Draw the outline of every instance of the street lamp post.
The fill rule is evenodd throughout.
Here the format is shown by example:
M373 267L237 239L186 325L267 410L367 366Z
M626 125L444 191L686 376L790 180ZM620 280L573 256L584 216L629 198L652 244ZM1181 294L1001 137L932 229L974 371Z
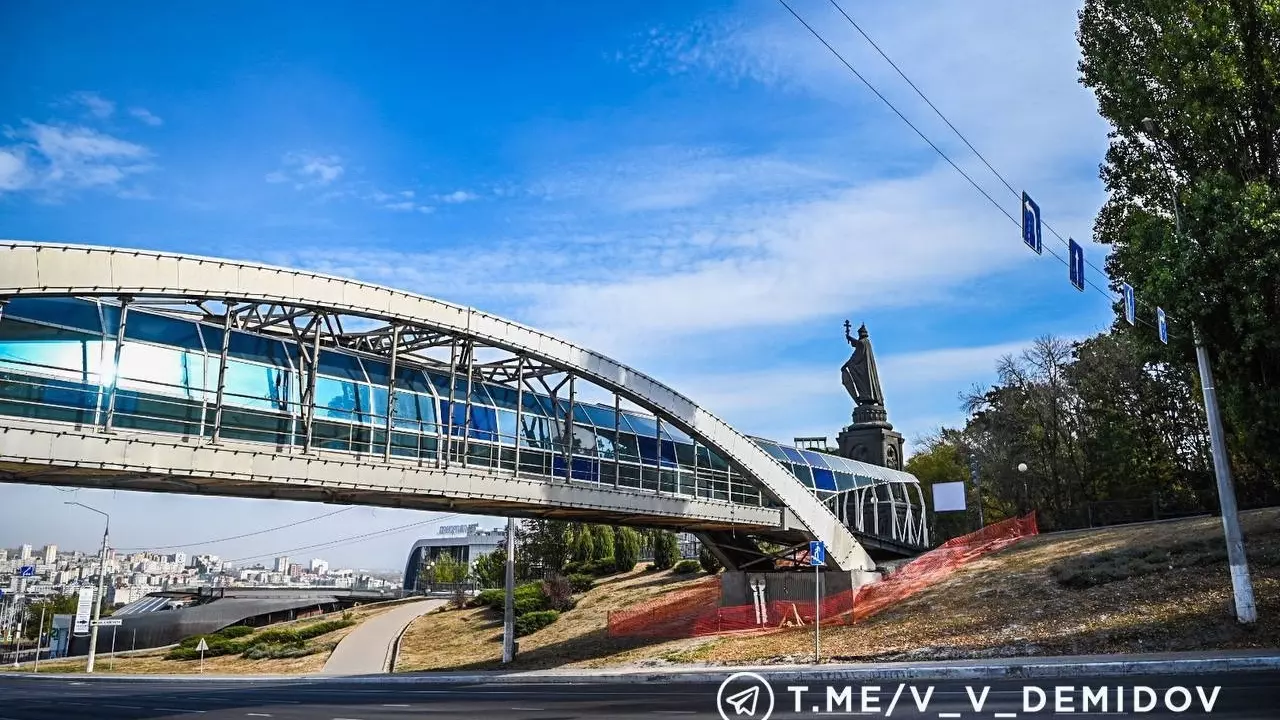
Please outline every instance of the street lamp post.
M1017 466L1017 469L1022 478L1022 482L1024 490L1024 502L1025 506L1023 512L1026 513L1031 511L1029 492L1029 488L1026 477L1026 473L1028 469L1028 465L1024 462L1020 462Z
M1257 612L1238 516L1238 511L1216 395L1216 391L1209 357L1198 328L1193 325L1192 330L1205 407L1221 513L1228 554L1235 606L1238 622L1246 624L1256 622ZM1141 122L1164 162L1174 188L1172 195L1172 206L1177 234L1182 235L1182 225L1180 209L1177 199L1176 178L1172 175L1171 157L1166 157L1167 145L1160 135L1155 122L1148 117Z
M97 590L94 601L91 619L90 642L86 667L86 673L92 673L94 669L95 658L99 627L100 614L104 590L105 564L108 541L110 519L109 514L79 502L68 501L63 504L78 506L92 511L104 516L106 520L100 553Z

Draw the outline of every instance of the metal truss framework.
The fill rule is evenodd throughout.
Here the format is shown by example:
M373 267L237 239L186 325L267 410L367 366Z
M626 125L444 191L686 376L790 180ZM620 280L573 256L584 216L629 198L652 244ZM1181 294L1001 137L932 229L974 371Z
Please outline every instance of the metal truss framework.
M306 454L313 452L317 360L324 349L335 348L378 357L389 364L388 407L394 407L396 369L399 364L449 373L451 401L466 402L468 423L470 398L452 398L453 379L460 377L511 387L518 393L538 392L567 401L571 418L581 381L612 394L616 408L625 400L653 413L660 427L668 423L712 450L785 510L780 528L826 542L830 566L847 570L872 570L875 565L845 524L861 529L868 505L874 518L880 504L861 490L842 494L843 501L825 503L774 459L749 440L683 396L636 371L590 351L496 317L432 299L344 279L232 261L132 250L0 241L0 313L4 298L21 296L113 298L122 303L114 350L117 365L131 305L146 305L223 327L282 337L296 344L303 379L299 386ZM894 535L906 541L922 541L923 523L915 518L904 489L905 527L899 528L898 501L890 490ZM230 332L222 333L213 438L218 443ZM566 466L573 466L572 422L562 422L557 430L565 434ZM110 429L116 394L112 386L106 405L105 428ZM384 455L390 461L392 413L387 412Z

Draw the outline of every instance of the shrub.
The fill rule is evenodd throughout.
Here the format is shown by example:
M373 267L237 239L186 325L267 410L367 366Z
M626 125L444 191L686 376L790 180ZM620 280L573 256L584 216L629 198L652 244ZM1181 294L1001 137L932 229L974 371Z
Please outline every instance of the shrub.
M518 616L549 609L545 597L517 597L514 603L514 612Z
M290 628L277 628L264 631L255 638L256 642L268 644L279 644L298 643L304 640L298 629Z
M305 644L295 645L284 645L257 643L244 651L242 656L248 659L277 659L303 657L323 650L322 646Z
M701 570L701 565L697 560L689 559L685 559L675 564L672 570L674 574L682 575L695 573Z
M678 542L674 534L666 531L662 531L657 534L654 544L654 566L659 570L665 570L673 567L680 560Z
M225 627L214 634L224 638L232 639L241 637L252 634L256 630L253 627L241 625Z
M573 604L572 596L573 592L570 584L564 576L557 574L553 574L542 582L542 592L550 609L560 611L566 611L572 608Z
M471 602L472 606L487 606L496 609L503 609L505 602L505 589L493 589L485 590L478 594Z
M636 531L630 528L615 528L614 547L614 569L618 572L631 572L639 561L640 551L640 536Z
M583 593L588 591L594 586L595 580L591 575L579 573L568 575L566 579L573 593Z
M465 586L460 584L455 586L451 600L450 605L458 610L466 607L469 599L469 596Z
M595 541L593 557L593 560L597 562L608 561L611 568L615 552L613 530L607 526L596 526L593 535Z
M356 623L351 620L345 620L338 619L332 620L324 621L301 628L297 632L300 639L304 641L313 638L341 629L352 626ZM258 636L257 641L262 642L264 637Z
M698 561L703 570L710 574L715 574L722 568L722 564L714 553L706 546L702 546L699 551Z
M553 623L558 619L560 613L554 610L540 610L542 611L531 612L520 616L515 619L515 633L517 637L528 635Z

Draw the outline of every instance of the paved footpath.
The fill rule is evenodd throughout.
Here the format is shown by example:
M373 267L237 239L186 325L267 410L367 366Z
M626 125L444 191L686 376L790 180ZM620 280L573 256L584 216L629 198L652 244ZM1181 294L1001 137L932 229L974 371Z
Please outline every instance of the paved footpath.
M425 599L399 606L363 622L339 642L324 666L323 673L327 675L355 675L385 673L389 670L396 639L410 622L422 615L443 605L446 601L438 599L430 600Z

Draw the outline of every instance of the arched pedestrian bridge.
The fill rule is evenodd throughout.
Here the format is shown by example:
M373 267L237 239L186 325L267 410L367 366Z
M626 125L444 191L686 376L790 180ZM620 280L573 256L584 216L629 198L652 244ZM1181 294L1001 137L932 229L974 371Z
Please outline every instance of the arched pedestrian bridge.
M667 386L607 357L493 315L417 295L346 279L243 262L116 248L0 241L0 481L356 504L481 514L550 517L698 532L730 568L766 569L787 551L761 552L758 539L794 550L814 538L826 542L830 567L855 571L875 568L867 549L907 553L928 544L922 496L912 475L745 436Z

